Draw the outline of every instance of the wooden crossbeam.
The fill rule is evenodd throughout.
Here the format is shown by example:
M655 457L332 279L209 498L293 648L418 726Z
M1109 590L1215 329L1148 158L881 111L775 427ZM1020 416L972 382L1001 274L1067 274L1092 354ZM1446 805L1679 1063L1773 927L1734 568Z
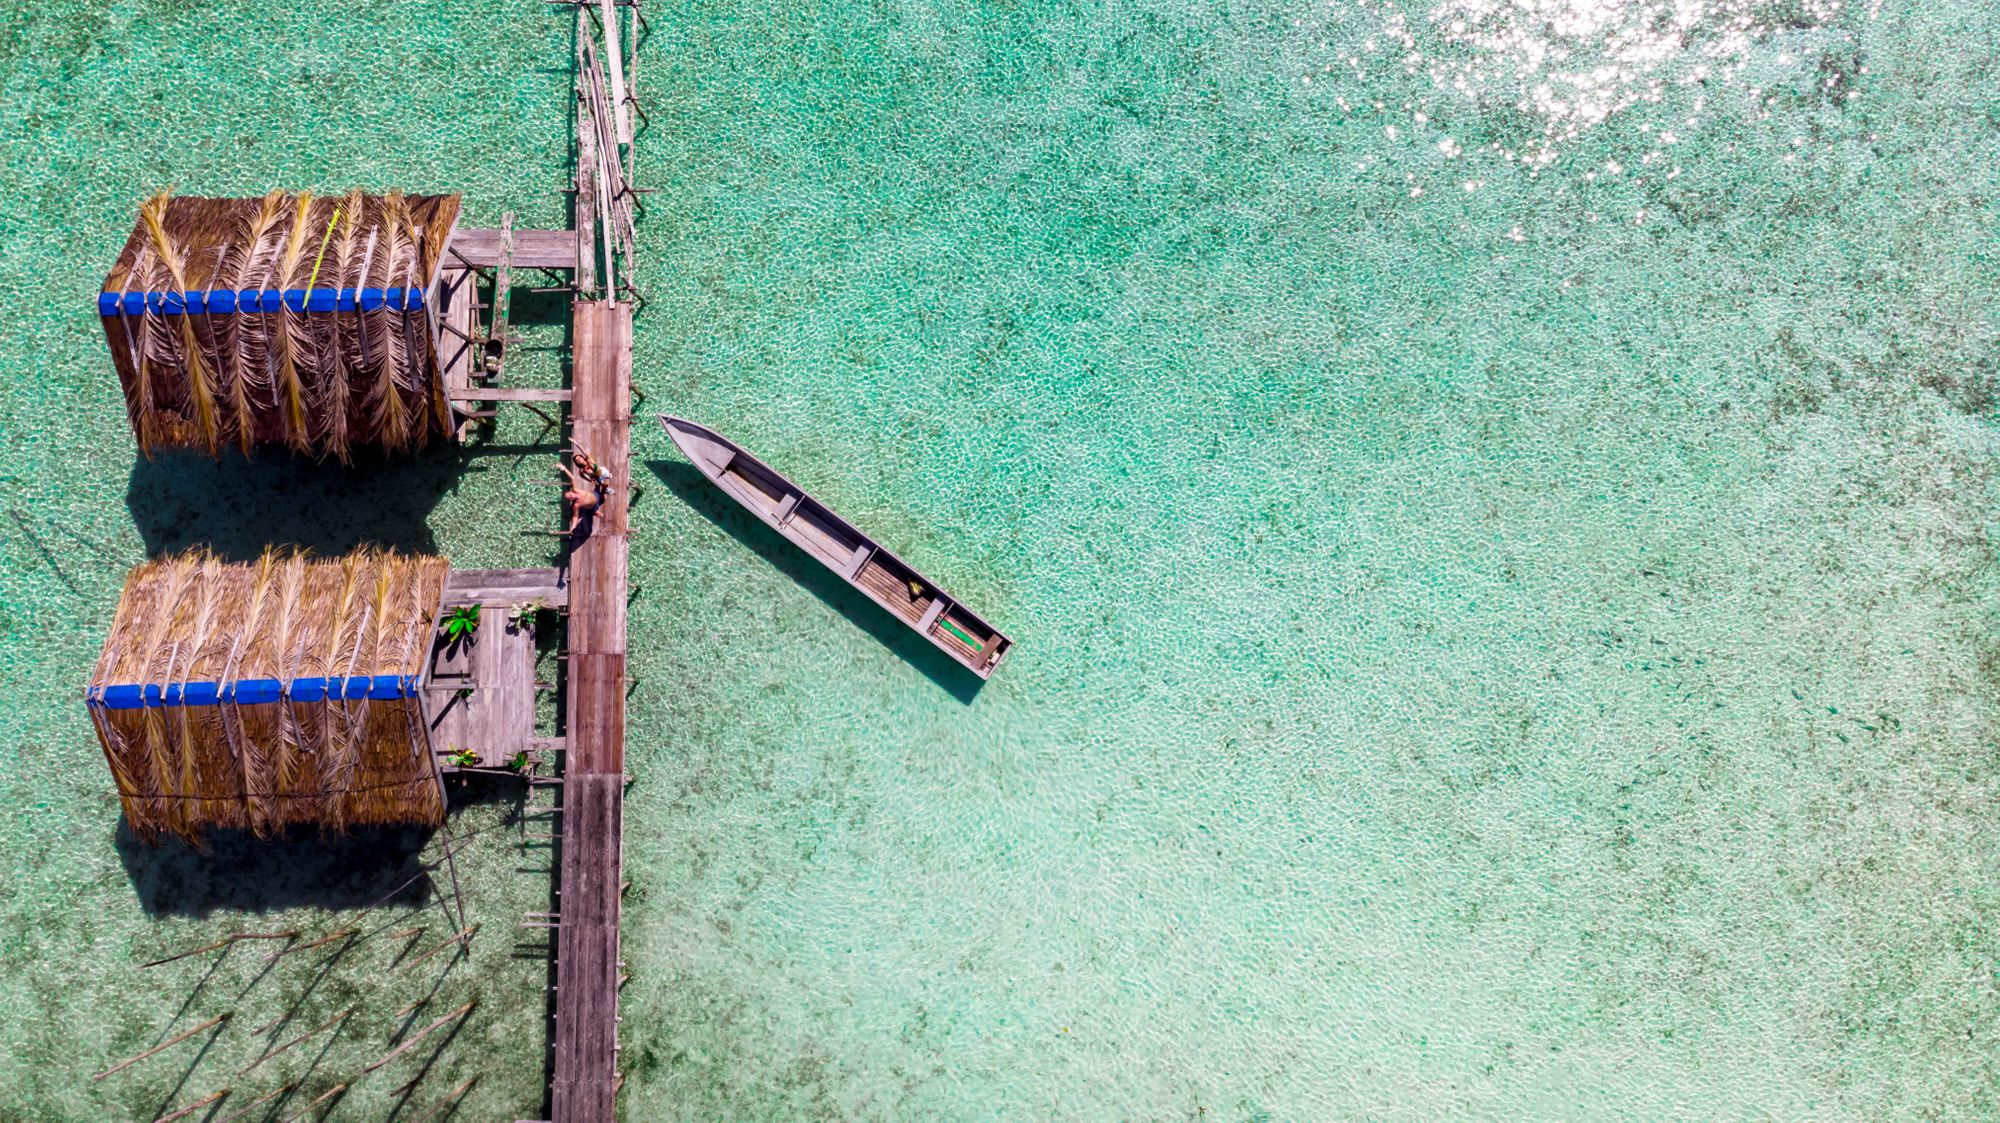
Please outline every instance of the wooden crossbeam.
M504 367L512 279L511 275L515 245L513 226L514 215L511 210L503 213L494 287L493 313L483 350L482 367L487 376L497 380Z
M565 388L519 387L492 387L473 386L453 388L447 392L451 401L530 402L568 402L572 400L572 391Z

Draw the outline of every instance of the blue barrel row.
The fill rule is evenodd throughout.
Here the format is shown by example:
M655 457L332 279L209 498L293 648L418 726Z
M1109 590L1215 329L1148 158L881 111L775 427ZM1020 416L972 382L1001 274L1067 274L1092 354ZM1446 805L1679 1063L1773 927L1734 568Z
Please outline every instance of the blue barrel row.
M376 676L300 677L287 681L275 679L247 679L229 683L199 682L156 684L124 684L92 688L86 696L89 703L115 710L165 706L203 706L230 703L245 705L274 702L286 699L295 702L321 702L329 700L395 700L413 697L418 692L418 676Z
M98 306L100 316L137 315L150 311L159 315L275 313L286 307L294 312L374 311L382 309L413 311L425 308L426 291L419 287L392 287L388 288L349 288L212 290L204 292L100 292Z

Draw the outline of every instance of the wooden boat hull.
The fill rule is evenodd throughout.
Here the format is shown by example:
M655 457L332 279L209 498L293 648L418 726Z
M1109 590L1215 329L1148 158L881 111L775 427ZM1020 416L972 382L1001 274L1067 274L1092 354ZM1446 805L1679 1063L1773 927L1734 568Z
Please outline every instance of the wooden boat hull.
M688 420L662 415L658 418L670 439L712 483L788 540L822 563L980 678L988 678L1010 647L1012 641L869 536L861 532L783 476L721 434Z

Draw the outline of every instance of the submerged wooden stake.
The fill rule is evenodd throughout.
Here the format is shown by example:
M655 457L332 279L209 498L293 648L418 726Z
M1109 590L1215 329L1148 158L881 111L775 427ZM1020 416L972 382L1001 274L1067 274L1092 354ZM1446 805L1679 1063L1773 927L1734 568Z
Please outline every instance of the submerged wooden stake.
M297 1086L298 1081L293 1081L285 1084L246 1105L242 1108L228 1115L212 1121L212 1123L231 1123L248 1115L258 1107L285 1094Z
M279 1055L325 1030L342 1022L361 1009L356 1004L333 1018L317 1027L266 1053L244 1069L239 1070L239 1076L246 1074L258 1067L267 1060Z
M446 835L446 842L443 848L445 861L449 870L458 914L457 922L462 926L466 925L465 907L455 864L455 850L450 833L448 821L443 828Z
M215 1103L230 1094L231 1089L225 1088L186 1107L166 1115L158 1116L153 1123L171 1123L171 1121L183 1118L203 1108Z
M437 1019L386 1055L361 1070L363 1074L372 1072L386 1065L443 1026L468 1013L478 1004L479 999L474 999Z
M344 928L320 939L295 947L286 948L266 956L264 961L268 963L290 954L314 949L358 934L359 928Z
M218 1016L196 1026L140 1054L93 1076L93 1081L101 1081L107 1077L161 1052L233 1017L233 1010Z
M294 1123L311 1115L320 1105L333 1098L346 1092L350 1088L350 1083L342 1082L312 1101L304 1111L287 1118L283 1123Z
M464 1080L449 1093L421 1115L412 1120L411 1123L425 1123L445 1108L461 1099L478 1080L477 1074Z
M273 933L236 933L210 944L191 950L142 964L141 968L148 968L172 962L222 948L240 940L296 938L299 934L297 929Z
M436 947L404 965L403 970L408 970L421 963L449 947L469 940L470 936L478 929L479 925L475 924L463 929Z

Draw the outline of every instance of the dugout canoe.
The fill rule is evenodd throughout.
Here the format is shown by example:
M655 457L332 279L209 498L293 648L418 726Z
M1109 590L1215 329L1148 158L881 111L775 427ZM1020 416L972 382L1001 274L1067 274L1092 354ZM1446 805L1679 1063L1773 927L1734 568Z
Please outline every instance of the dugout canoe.
M867 534L854 527L781 474L722 434L692 421L663 415L658 418L670 439L708 480L783 536L816 559L982 679L988 679L1011 646L1011 640Z

